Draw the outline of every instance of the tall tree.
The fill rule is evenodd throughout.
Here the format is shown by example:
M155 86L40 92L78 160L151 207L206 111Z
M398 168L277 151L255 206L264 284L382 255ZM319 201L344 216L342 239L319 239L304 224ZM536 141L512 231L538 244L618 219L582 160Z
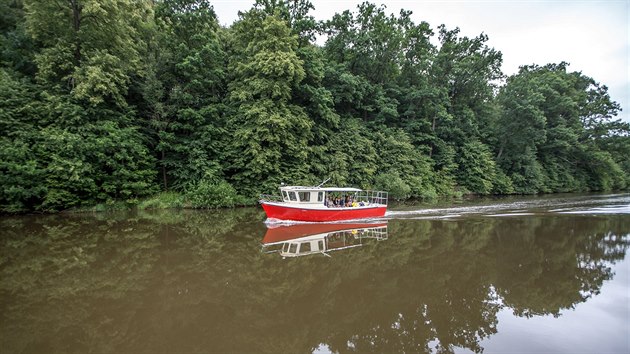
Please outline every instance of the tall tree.
M34 75L36 71L36 67L34 62L35 46L30 36L27 32L24 23L24 9L22 1L10 0L0 0L0 65L30 77Z
M145 116L151 128L159 161L161 180L164 189L175 188L180 190L200 180L206 176L221 177L222 169L220 164L223 138L223 117L225 109L223 103L226 93L226 59L223 45L220 41L220 31L214 10L208 1L192 0L164 0L155 7L157 30L151 42L146 79L142 89L146 104Z
M313 16L308 13L312 10L314 10L314 6L310 0L256 0L254 6L255 9L259 10L268 15L277 15L281 19L287 22L293 33L298 36L298 45L301 47L314 42L316 33L318 29L318 25Z
M428 23L424 22L417 25L412 22L410 18L411 13L402 13L399 21L404 29L404 40L402 46L404 57L398 82L400 89L400 121L398 125L404 128L411 136L415 145L430 145L433 140L434 123L440 107L445 106L440 100L439 88L430 85L429 72L433 60L436 54L436 47L430 42L433 32L430 28Z
M298 42L296 53L302 62L305 74L303 79L295 84L292 91L291 104L302 107L309 118L313 123L311 137L308 142L309 148L309 175L319 178L333 174L329 158L330 152L328 143L334 132L339 126L340 118L334 108L333 94L325 87L324 80L328 63L321 48L314 44L315 34L318 29L318 24L309 13L315 6L308 0L258 0L254 6L268 15L278 14L289 26L293 34L297 36Z
M484 156L483 152L488 150L482 138L482 129L485 129L485 120L492 110L491 103L494 97L494 90L502 74L500 69L503 54L487 45L488 36L484 34L471 38L459 35L460 29L449 30L442 24L439 28L440 46L429 70L430 84L433 88L430 92L434 98L429 105L431 112L431 130L435 136L431 146L431 154L438 163L438 167L443 166L448 170L453 170L459 184L473 191L488 191L492 183L490 179L493 174L480 173L472 164L457 164L463 159L451 159L452 154L461 157L471 153L471 149ZM485 180L481 185L478 177Z
M233 27L234 41L230 64L229 103L232 110L228 126L233 135L230 148L232 165L228 169L231 179L250 193L274 189L281 182L287 180L298 181L306 176L307 167L306 162L309 150L307 143L311 135L312 122L306 114L303 108L291 103L294 86L304 79L305 73L302 62L297 55L297 38L291 32L287 24L277 14L269 15L256 8L242 14L240 19Z
M352 73L360 75L366 78L374 84L384 84L398 77L402 53L401 49L403 38L403 29L395 16L385 14L385 5L377 6L367 1L358 6L356 15L347 10L340 14L335 14L332 19L326 22L324 27L329 36L326 46L329 57L345 64ZM408 12L402 11L402 17L408 17Z
M142 55L145 45L138 34L139 30L152 14L149 0L138 1L128 0L70 0L61 2L54 0L24 0L26 12L26 22L28 31L41 47L35 59L38 67L38 78L42 81L69 91L76 97L92 104L97 104L107 101L120 106L126 106L125 97L132 74L142 70Z
M586 190L606 190L625 187L627 183L621 168L609 153L601 150L607 140L618 134L618 128L624 129L625 125L619 121L612 121L620 106L610 99L605 89L592 79L578 72L567 72L568 63L558 64L550 64L541 67L536 65L521 67L519 73L510 77L498 97L502 107L502 113L498 123L498 163L512 179L517 191L526 193Z
M337 91L344 96L352 99L345 104L336 106L340 114L363 118L365 122L390 123L398 120L398 89L395 84L400 72L404 28L400 19L385 13L385 7L365 2L358 6L356 15L348 10L340 14L335 14L332 19L324 23L324 30L329 36L325 46L325 51L328 59L339 64L331 74L331 79L326 86L333 92ZM402 11L401 16L404 20L408 12Z

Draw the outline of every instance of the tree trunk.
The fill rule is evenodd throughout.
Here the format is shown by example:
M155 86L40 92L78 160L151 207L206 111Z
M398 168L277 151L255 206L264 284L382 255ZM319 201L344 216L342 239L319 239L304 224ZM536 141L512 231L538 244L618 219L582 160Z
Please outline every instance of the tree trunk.
M79 66L81 61L81 41L79 36L79 32L81 25L81 18L83 6L79 2L79 0L70 0L70 4L72 8L73 22L73 28L75 36L74 62L75 66Z
M504 148L505 143L503 142L501 145L500 149L496 158L497 161L501 158Z
M166 169L164 165L162 163L162 174L164 186L164 190L167 191L168 191L167 178ZM163 150L161 153L161 158L163 162L165 158L165 154Z

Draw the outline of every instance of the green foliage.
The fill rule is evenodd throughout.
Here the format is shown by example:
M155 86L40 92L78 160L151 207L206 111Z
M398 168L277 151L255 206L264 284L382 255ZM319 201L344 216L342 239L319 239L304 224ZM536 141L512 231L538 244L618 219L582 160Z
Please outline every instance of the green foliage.
M502 113L497 122L498 162L514 183L515 191L520 193L557 192L622 189L627 187L625 172L612 155L601 151L601 147L608 145L605 141L612 139L623 141L629 138L621 136L615 137L624 126L620 121L610 121L619 109L618 105L611 101L604 88L590 78L579 73L568 72L566 62L542 67L533 65L521 68L519 73L509 78L507 84L499 93L498 100L502 107Z
M158 194L146 199L142 200L138 203L137 208L141 210L160 209L180 209L184 207L185 203L185 199L183 194L176 192L162 192Z
M234 25L235 36L234 51L229 68L233 80L229 85L229 101L233 110L227 126L234 133L230 145L231 152L229 172L232 176L231 180L252 195L258 192L274 190L282 180L297 180L305 177L308 152L307 140L311 137L312 121L306 114L303 108L291 103L292 88L304 79L305 73L302 62L296 53L297 45L296 37L291 34L287 24L275 15L269 15L254 9L242 15L240 21Z
M43 82L67 89L75 97L93 105L106 102L120 106L126 106L125 96L132 76L142 69L141 55L145 45L138 34L142 25L146 22L151 13L148 1L137 1L127 0L117 1L73 0L60 3L54 0L24 0L26 12L26 25L29 33L41 46L35 57L38 69L38 78Z
M36 71L34 60L35 44L31 37L27 33L24 23L24 10L22 1L6 0L0 0L0 65L28 76L33 76Z
M161 2L157 5L156 14L157 32L154 37L149 55L149 67L147 73L147 79L140 89L148 107L144 115L150 129L151 137L155 142L162 183L164 189L174 188L181 191L187 185L199 181L208 170L217 175L222 171L220 161L224 143L223 116L225 108L222 102L226 92L225 69L225 54L222 45L219 41L219 30L215 13L208 1L170 0Z
M496 169L495 162L488 147L484 144L478 141L473 141L467 143L462 146L457 155L458 170L456 172L456 176L458 183L466 188L473 193L478 194L489 194L493 189L496 176Z
M374 139L378 148L379 174L377 178L384 176L393 176L392 182L400 178L400 182L396 181L395 184L399 192L394 192L393 196L398 199L403 199L411 197L431 199L436 196L435 186L432 181L435 179L435 174L432 168L432 161L421 153L411 142L409 137L403 130L397 129L383 129L374 135Z
M623 189L627 187L627 173L623 171L617 162L615 162L611 155L607 152L589 150L583 152L582 160L585 166L583 167L588 177L588 189L598 191L607 191Z
M254 8L268 15L276 15L288 24L293 33L297 35L300 46L311 43L315 40L315 36L318 26L313 16L309 15L309 11L315 9L310 0L255 0Z
M234 187L224 180L219 180L211 176L206 176L190 188L186 193L186 198L189 205L193 208L208 208L231 207L245 204L245 200L240 196L237 193Z
M342 121L339 131L330 136L326 149L326 153L319 157L322 159L319 164L323 165L324 176L329 176L331 179L330 183L334 185L346 185L369 186L377 172L378 168L378 157L375 144L370 137L370 131L357 119L347 119Z
M403 180L397 173L391 172L377 175L374 183L375 187L379 190L385 190L389 192L389 197L398 200L404 199L408 199L411 195L411 187L406 183Z
M40 182L44 179L45 171L39 166L30 149L30 144L21 140L10 140L3 137L0 141L0 183L2 186L0 193L0 210L4 212L22 212L31 210L33 204L42 199L46 192L46 186Z
M0 168L4 186L0 200L3 211L10 212L32 210L52 211L101 202L119 200L134 204L138 198L154 192L154 161L136 128L128 123L134 119L132 112L118 112L100 108L83 108L67 96L59 96L48 93L37 96L40 87L16 81L3 73L0 84L12 98L2 101L2 129L7 132L0 142L3 148ZM22 104L24 99L32 100L27 104Z
M488 35L467 37L442 25L433 30L427 22L413 23L411 11L388 15L385 7L366 2L317 24L310 12L314 7L310 1L259 0L230 27L221 27L209 0L113 1L81 0L0 0L0 208L3 212L50 211L99 204L106 209L120 202L127 207L160 190L177 192L145 202L145 207L189 206L172 195L188 195L195 207L243 204L238 194L250 201L261 192L274 192L279 184L314 184L331 177L331 184L388 189L394 198L431 198L469 193L498 194L618 190L630 188L630 124L614 119L621 107L610 98L606 87L580 72L570 72L566 63L526 66L503 82L501 52L488 46ZM315 44L315 35L327 35L324 47ZM214 200L208 196L215 192L224 196Z
M154 183L153 158L142 144L141 139L134 127L122 127L119 123L102 119L94 123L87 123L75 131L66 130L53 126L40 130L40 141L32 151L44 162L47 193L39 208L46 210L56 210L96 202L112 200L124 200L130 203L137 203L137 198L155 192ZM101 112L86 112L98 115Z
M492 194L499 194L506 195L515 193L512 180L504 173L502 169L496 167L496 173L493 185Z
M0 69L0 133L0 192L0 210L6 212L21 212L31 210L33 203L42 199L46 192L46 187L42 182L45 177L44 168L38 158L33 154L32 147L40 140L38 131L34 129L32 120L46 111L36 99L33 86L23 80L17 80L10 76L4 69Z

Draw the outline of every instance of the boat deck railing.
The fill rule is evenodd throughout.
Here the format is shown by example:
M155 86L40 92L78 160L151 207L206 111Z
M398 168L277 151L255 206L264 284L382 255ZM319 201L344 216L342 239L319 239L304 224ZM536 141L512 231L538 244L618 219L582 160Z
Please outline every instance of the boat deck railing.
M374 204L387 205L388 201L388 192L383 191L365 190L355 192L354 197L356 201L363 202L367 202L370 204ZM261 194L259 198L259 202L283 202L282 196L277 195Z
M260 194L259 201L260 202L283 202L283 200L282 196L276 195Z
M388 201L388 192L382 191L367 190L363 190L355 193L355 199L359 201L366 201L372 204L376 204L387 205Z

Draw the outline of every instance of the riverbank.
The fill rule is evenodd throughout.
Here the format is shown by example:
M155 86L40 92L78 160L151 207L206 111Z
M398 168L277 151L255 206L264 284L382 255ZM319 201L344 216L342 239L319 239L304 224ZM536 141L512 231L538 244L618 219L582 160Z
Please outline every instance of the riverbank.
M82 213L105 212L136 210L199 209L224 209L256 206L258 201L254 198L247 198L240 195L226 183L226 185L214 185L188 192L164 191L147 198L124 201L111 201L88 206L72 208L61 211L49 211L43 213ZM553 193L525 195L521 194L489 195L456 193L456 194L423 199L419 198L396 199L390 200L390 205L403 208L425 204L429 206L443 206L474 201L481 202L519 196L541 197L546 196L560 196L568 193ZM614 190L607 192L589 192L592 193L615 193ZM618 192L628 192L626 191L615 191Z
M100 203L92 206L73 208L64 212L94 212L121 211L134 209L141 210L180 209L212 209L257 206L257 199L244 197L240 195L228 183L223 184L211 185L205 187L197 188L193 191L186 193L171 191L161 192L149 198L127 201L113 201L104 203ZM448 200L461 200L472 197L479 197L476 195L464 195L460 193L447 196L421 199L415 198L407 198L403 200L397 199L392 199L397 203L403 204L406 203L417 204L418 202L427 203L433 203Z
M166 191L148 198L130 202L122 201L116 201L101 203L92 206L73 208L63 212L79 213L84 212L96 212L119 211L135 209L142 210L181 209L213 209L252 206L256 205L256 200L252 199L248 199L241 196L229 194L217 195L213 197L201 195L194 196L189 194L171 191Z

